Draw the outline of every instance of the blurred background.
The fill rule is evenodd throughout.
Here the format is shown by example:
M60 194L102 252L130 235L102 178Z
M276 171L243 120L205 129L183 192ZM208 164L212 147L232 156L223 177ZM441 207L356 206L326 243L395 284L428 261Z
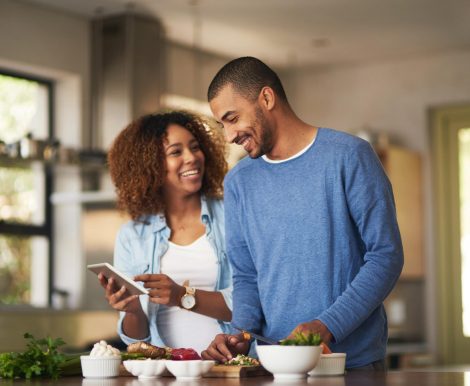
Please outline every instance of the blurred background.
M70 350L79 350L100 339L116 339L116 313L108 307L95 275L86 271L86 264L112 261L114 238L119 225L128 220L115 209L115 195L106 169L106 152L115 135L137 116L163 108L186 108L211 116L206 97L207 86L219 68L233 58L250 55L261 59L278 71L293 109L309 124L347 131L366 139L374 146L392 183L405 251L405 267L398 284L386 301L390 331L388 358L391 368L470 365L470 145L470 2L461 0L385 0L224 0L0 0L0 351L23 349L23 332L63 337ZM226 153L231 166L245 155L230 146Z

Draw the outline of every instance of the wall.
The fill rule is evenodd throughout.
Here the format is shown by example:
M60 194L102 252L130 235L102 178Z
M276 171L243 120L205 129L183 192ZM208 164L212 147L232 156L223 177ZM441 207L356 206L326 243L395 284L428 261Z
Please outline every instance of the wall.
M300 116L309 123L350 131L368 128L378 133L387 133L393 141L420 152L423 156L424 174L423 194L424 200L424 207L426 275L427 338L432 351L436 352L436 314L435 301L436 297L435 264L435 254L433 242L433 217L428 114L430 108L438 106L470 104L470 51L460 51L445 54L399 60L392 62L342 67L299 69L288 72L286 87L291 103Z
M229 59L224 57L204 52L200 52L196 51L190 47L171 42L167 42L166 54L167 54L166 66L167 72L166 83L166 93L200 100L201 101L207 101L207 88L214 75Z

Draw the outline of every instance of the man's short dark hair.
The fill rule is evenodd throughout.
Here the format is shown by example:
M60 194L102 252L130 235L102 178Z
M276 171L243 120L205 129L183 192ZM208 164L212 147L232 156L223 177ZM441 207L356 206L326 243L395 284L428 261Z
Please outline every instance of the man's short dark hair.
M231 61L223 66L214 77L208 89L208 100L209 102L216 97L223 88L228 85L232 86L236 92L252 101L257 98L262 88L267 86L273 89L276 95L287 103L287 98L281 82L277 74L268 66L259 59L252 57L241 57Z

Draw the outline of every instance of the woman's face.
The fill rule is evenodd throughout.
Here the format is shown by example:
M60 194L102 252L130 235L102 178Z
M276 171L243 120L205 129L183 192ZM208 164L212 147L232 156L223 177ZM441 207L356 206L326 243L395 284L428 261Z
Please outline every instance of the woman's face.
M166 159L166 177L163 187L165 194L174 194L186 196L199 192L202 186L204 171L205 157L198 142L191 132L179 125L175 124L170 124L167 129L167 137L164 142L164 146Z

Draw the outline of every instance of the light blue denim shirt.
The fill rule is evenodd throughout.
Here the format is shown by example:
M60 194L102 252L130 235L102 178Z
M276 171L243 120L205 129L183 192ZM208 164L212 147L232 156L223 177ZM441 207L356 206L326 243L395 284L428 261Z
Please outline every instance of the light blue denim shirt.
M114 264L116 268L130 277L145 273L160 273L160 266L161 258L168 249L168 242L171 232L167 225L164 215L153 215L145 217L145 223L141 222L130 221L122 226L119 231L116 240L114 252ZM224 209L222 200L213 200L201 197L201 219L206 229L206 236L218 259L218 275L214 291L221 292L228 307L232 310L232 271L225 250ZM165 346L160 336L157 325L157 317L159 305L149 301L148 295L141 295L140 300L143 310L148 318L150 335L143 340L157 346ZM129 344L138 341L125 335L122 328L122 322L126 312L120 312L118 324L118 332L124 343ZM230 333L230 323L219 321L222 332Z

